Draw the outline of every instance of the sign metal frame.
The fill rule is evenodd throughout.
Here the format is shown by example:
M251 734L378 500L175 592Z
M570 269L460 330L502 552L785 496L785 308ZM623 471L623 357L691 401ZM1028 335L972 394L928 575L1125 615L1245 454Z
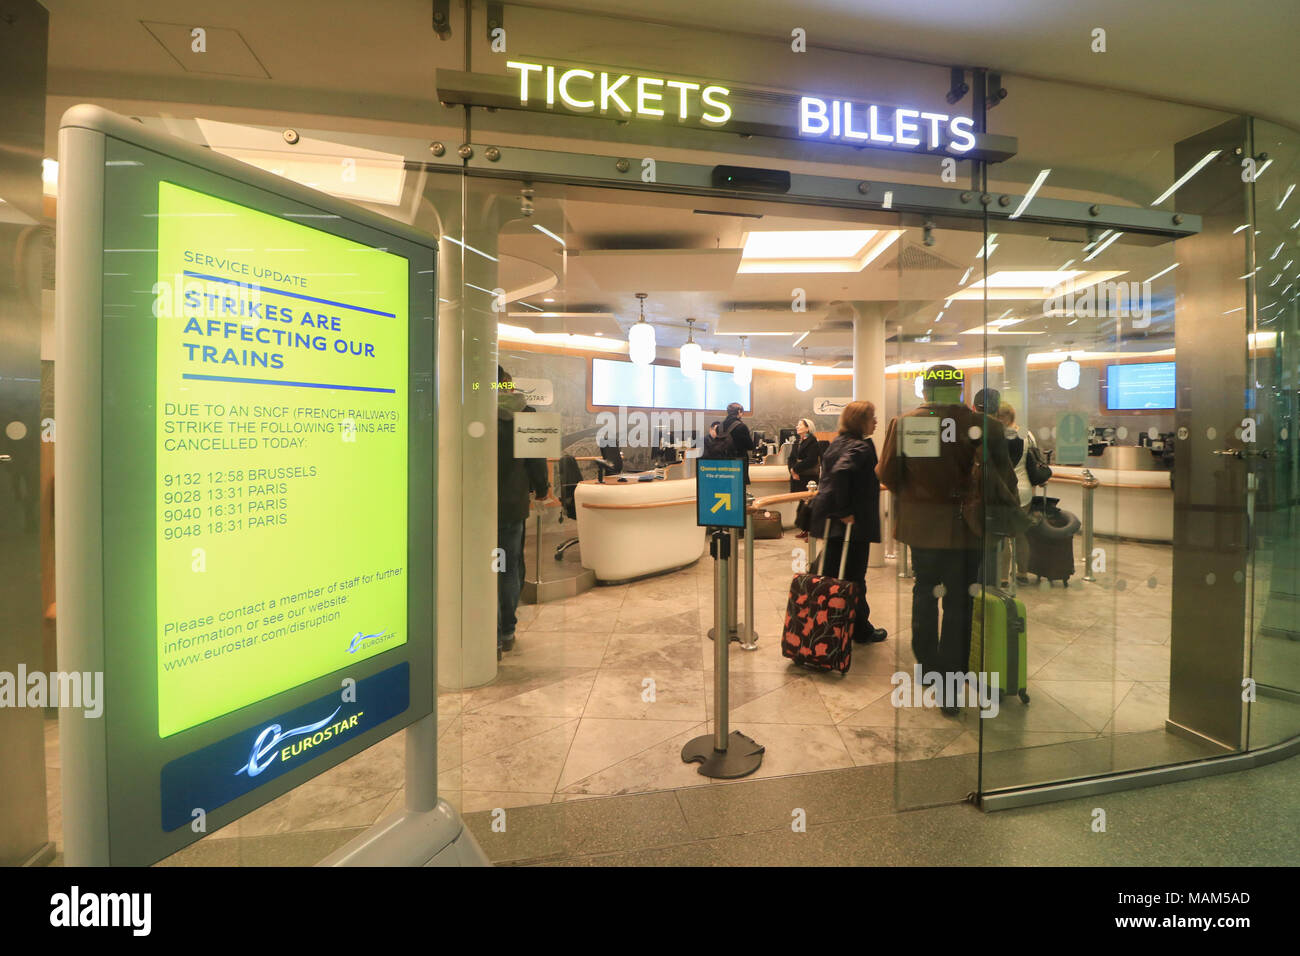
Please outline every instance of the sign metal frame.
M95 106L74 106L61 122L56 321L58 337L56 398L61 434L56 469L59 641L60 669L103 673L104 710L98 719L68 707L60 711L66 859L69 865L145 865L165 857L433 712L436 681L432 598L436 588L435 516L437 239L403 224L205 149L158 133ZM122 271L138 282L157 276L158 248L105 249L107 237L123 235L111 222L106 229L107 204L135 181L124 208L142 223L152 214L138 200L151 182L156 223L157 182L164 180L275 215L298 214L310 228L399 254L408 260L407 517L405 566L407 610L406 642L165 737L159 735L156 586L156 336L149 293L117 301ZM216 807L202 807L202 825L163 825L162 771L178 761L246 735L250 748L261 732L301 707L344 691L345 679L387 690L374 723L352 724L360 729ZM107 268L128 252L136 254L126 270ZM147 227L136 223L130 228L143 236Z

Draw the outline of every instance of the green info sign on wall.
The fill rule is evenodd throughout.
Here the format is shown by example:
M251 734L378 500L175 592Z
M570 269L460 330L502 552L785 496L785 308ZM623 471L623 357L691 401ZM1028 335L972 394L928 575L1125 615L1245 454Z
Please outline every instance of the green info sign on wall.
M158 278L160 292L181 284L180 309L163 309L157 325L156 499L162 506L156 526L159 733L167 736L406 643L407 362L407 262L400 256L168 182L159 183Z
M103 718L61 712L68 863L149 863L169 854L430 713L433 705L434 451L435 240L388 219L89 107L68 112L59 136L61 168L58 413L61 434L56 485L60 667L104 673Z

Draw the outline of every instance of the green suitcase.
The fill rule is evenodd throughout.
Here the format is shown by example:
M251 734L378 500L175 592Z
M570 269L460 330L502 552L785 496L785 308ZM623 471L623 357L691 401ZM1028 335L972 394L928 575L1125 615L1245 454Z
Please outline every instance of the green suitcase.
M1027 690L1027 630L1025 605L1021 600L997 588L989 587L975 597L972 619L972 633L969 668L974 673L998 674L998 687L1002 693L1017 693L1023 703L1028 704L1030 699Z

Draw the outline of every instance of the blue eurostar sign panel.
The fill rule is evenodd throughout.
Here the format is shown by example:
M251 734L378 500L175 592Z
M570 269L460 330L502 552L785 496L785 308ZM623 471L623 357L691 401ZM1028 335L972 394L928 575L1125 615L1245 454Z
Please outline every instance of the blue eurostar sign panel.
M263 722L240 733L171 761L161 769L162 829L169 832L190 823L195 807L209 812L400 714L408 707L409 663L405 662L357 681L350 691L335 692Z
M696 467L697 526L744 528L745 518L744 495L744 462L739 459L697 459Z

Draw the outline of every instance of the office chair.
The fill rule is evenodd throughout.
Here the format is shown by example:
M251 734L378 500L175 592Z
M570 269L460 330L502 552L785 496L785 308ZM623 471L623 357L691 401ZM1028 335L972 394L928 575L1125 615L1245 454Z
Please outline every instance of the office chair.
M602 482L606 476L619 474L623 471L624 465L621 449L617 446L605 446L600 448L601 455L604 461L596 463L599 478Z
M580 468L575 457L571 455L565 455L560 458L559 469L559 478L561 510L560 523L567 517L572 520L576 520L576 504L575 497L576 485L583 480ZM579 544L579 538L575 536L565 540L556 546L554 554L555 560L560 561L568 549Z

